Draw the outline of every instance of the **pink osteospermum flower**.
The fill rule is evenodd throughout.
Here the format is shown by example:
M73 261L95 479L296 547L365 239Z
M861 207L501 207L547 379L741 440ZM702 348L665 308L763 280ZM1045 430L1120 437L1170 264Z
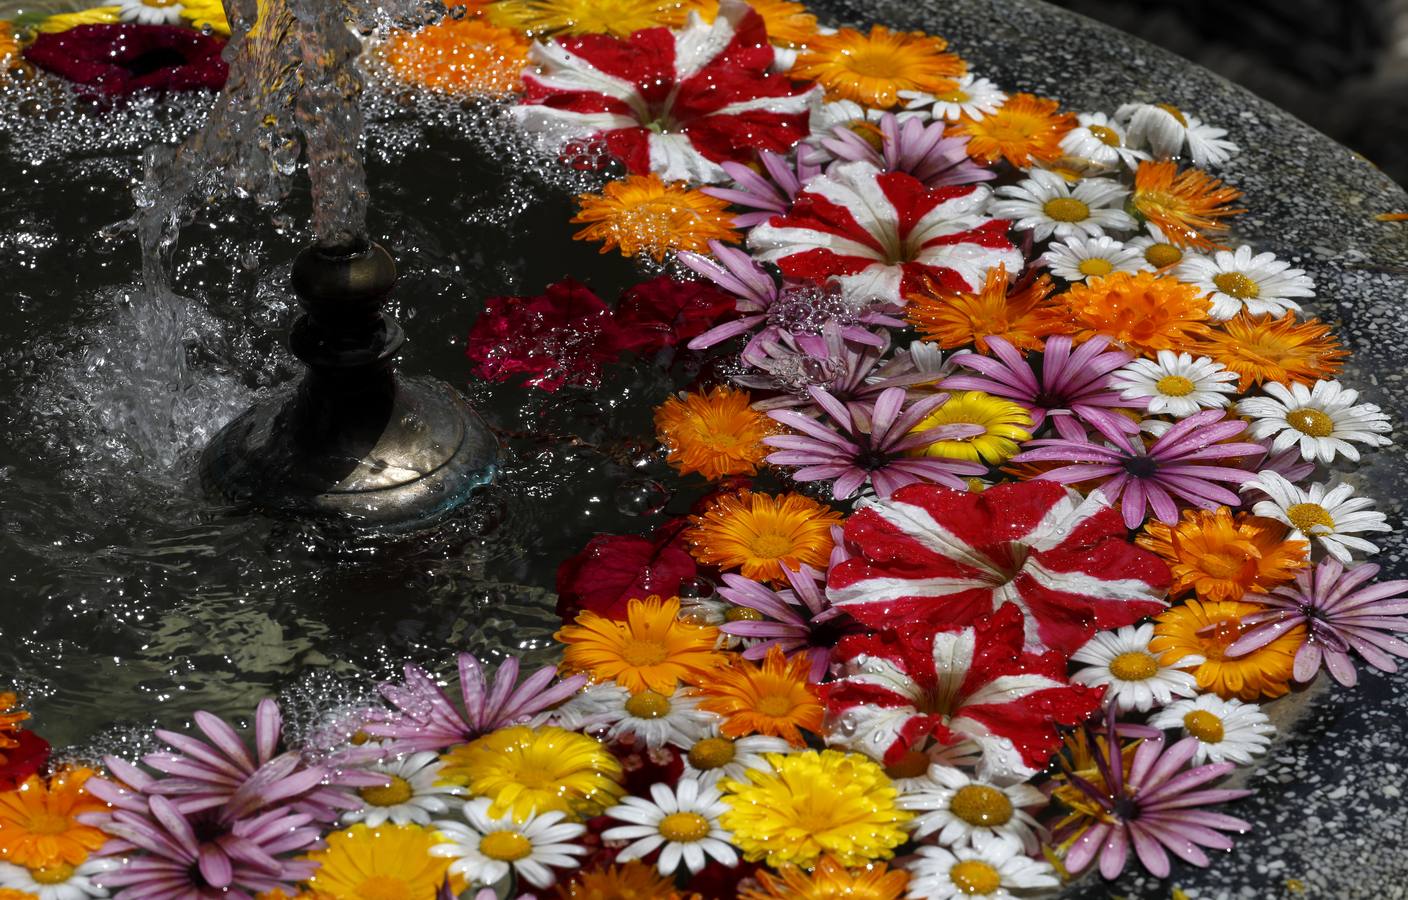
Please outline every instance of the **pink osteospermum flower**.
M380 687L383 695L400 713L385 722L368 723L366 730L370 736L390 739L398 752L439 751L505 726L522 723L562 702L577 692L586 682L586 676L575 675L555 683L556 667L544 666L518 685L519 665L517 659L510 657L503 660L490 685L481 663L472 654L459 654L457 659L463 710L457 709L447 694L424 669L407 664L404 684L385 683Z
M733 216L733 226L739 229L749 229L775 216L787 214L804 185L822 172L822 167L799 161L791 163L785 155L763 150L758 157L765 173L759 173L743 163L726 161L720 165L733 183L732 187L705 186L703 192L749 211Z
M879 148L851 126L836 126L817 140L824 153L809 152L805 146L799 150L799 156L810 159L830 157L840 162L865 162L885 172L898 172L911 175L930 188L972 184L996 179L997 173L974 162L967 154L967 138L945 135L946 125L941 122L927 124L919 117L903 119L892 113L884 113L875 126L857 126L878 128Z
M1111 502L1120 501L1124 523L1131 529L1140 528L1150 509L1161 522L1176 524L1179 514L1179 502L1209 510L1221 505L1237 508L1243 503L1238 495L1215 482L1240 485L1254 477L1254 473L1241 468L1209 464L1213 461L1240 458L1260 459L1266 450L1261 444L1246 442L1224 442L1246 431L1246 422L1229 417L1221 410L1204 410L1176 423L1146 449L1139 437L1092 422L1108 443L1095 443L1089 440L1039 439L1027 443L1027 449L1012 458L1012 462L1065 462L1069 464L1036 475L1036 480L1071 484L1099 480L1100 490Z
M1302 570L1294 582L1255 598L1267 610L1242 617L1243 634L1225 652L1233 658L1255 651L1297 626L1304 625L1309 631L1294 660L1293 675L1298 682L1311 681L1322 667L1341 685L1352 688L1357 682L1357 673L1350 654L1355 653L1377 670L1392 673L1399 669L1392 656L1408 657L1408 643L1393 635L1408 632L1408 579L1366 584L1380 572L1379 565L1366 563L1348 567L1333 557L1326 557L1314 569Z
M771 647L776 646L785 654L807 653L810 658L809 682L820 683L828 672L835 644L851 626L849 618L831 605L825 594L825 573L803 563L797 571L782 566L790 588L776 590L758 582L733 573L723 574L724 585L717 592L731 603L761 613L765 620L728 622L719 627L724 633L752 639L756 642L743 651L743 657L750 659L764 659Z

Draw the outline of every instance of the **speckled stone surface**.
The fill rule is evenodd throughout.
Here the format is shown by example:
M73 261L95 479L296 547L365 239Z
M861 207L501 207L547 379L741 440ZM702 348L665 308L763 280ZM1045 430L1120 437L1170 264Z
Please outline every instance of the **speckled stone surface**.
M1408 225L1375 221L1378 213L1408 211L1408 196L1368 162L1291 116L1202 68L1139 40L1048 4L1023 0L815 0L810 5L832 25L878 23L939 33L978 71L1008 90L1024 90L1059 99L1068 109L1113 112L1120 103L1136 100L1172 103L1228 130L1244 151L1219 173L1245 192L1249 213L1236 220L1236 238L1304 268L1317 282L1317 299L1305 306L1333 326L1353 357L1340 379L1386 409L1398 423L1395 439L1404 441L1408 412ZM1278 711L1299 720L1247 779L1258 794L1228 810L1256 824L1230 855L1216 857L1207 871L1180 865L1168 882L1127 876L1110 885L1088 877L1064 893L1072 898L1167 898L1175 885L1193 900L1304 898L1384 900L1408 897L1408 673L1385 677L1361 667L1361 682L1355 690L1319 689L1289 700L1295 708ZM1401 445L1370 454L1363 465L1342 475L1375 498L1397 530L1380 538L1383 577L1408 577L1408 538L1402 533L1408 468Z

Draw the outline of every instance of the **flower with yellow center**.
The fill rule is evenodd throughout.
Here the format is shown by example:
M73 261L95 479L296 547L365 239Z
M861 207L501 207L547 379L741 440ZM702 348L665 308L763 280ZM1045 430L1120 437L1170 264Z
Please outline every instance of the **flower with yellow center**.
M795 747L806 746L801 729L820 734L824 709L815 690L807 679L811 661L806 654L799 654L789 660L778 647L773 646L760 665L737 657L732 664L717 671L702 688L705 699L699 708L726 717L720 731L724 737L736 738L757 734L782 737Z
M309 888L333 900L436 900L438 890L446 878L449 860L430 855L430 849L442 842L433 829L413 825L397 826L385 825L375 828L359 824L326 836L327 848L308 854L308 859L319 864L318 870L308 881ZM456 891L464 889L463 880L455 878L450 886Z
M797 47L811 43L817 34L817 19L803 4L786 0L749 0L748 4L763 20L768 37L772 43L790 47ZM706 23L712 23L718 11L718 0L696 0L694 7L700 14Z
M904 826L912 816L895 805L897 792L879 764L858 754L828 750L768 756L770 769L748 770L746 781L724 781L725 799L731 808L721 817L721 825L733 834L733 841L749 861L765 860L772 867L792 864L810 868L822 854L831 854L841 866L861 866L873 860L888 859L907 838Z
M917 842L935 834L937 843L946 846L970 844L976 834L986 837L1004 837L1017 841L1029 853L1035 853L1039 846L1037 822L1025 809L1045 806L1047 798L1032 785L1025 783L1003 786L977 779L962 769L935 763L920 777L906 783L899 801L900 807L920 814L911 825L911 833Z
M850 871L828 854L810 872L793 865L782 866L775 876L763 870L758 870L759 889L744 889L739 895L739 900L898 900L903 897L909 881L909 873L878 863Z
M1155 636L1149 645L1150 652L1161 654L1161 664L1177 666L1187 657L1200 657L1204 660L1194 670L1199 690L1215 692L1223 698L1238 697L1245 700L1280 697L1288 692L1296 650L1306 641L1305 625L1296 625L1265 646L1237 658L1226 657L1225 650L1243 634L1242 618L1264 608L1256 604L1237 601L1214 602L1190 599L1161 613L1156 619Z
M735 494L721 495L703 514L691 517L692 526L683 534L696 561L726 570L737 570L746 578L780 584L785 580L782 565L799 572L804 564L819 568L826 566L833 544L831 528L842 524L843 518L839 513L801 494L791 493L775 496L743 490Z
M596 739L553 726L532 727L521 725L505 727L445 753L441 781L466 787L470 794L491 799L490 816L500 816L510 812L519 823L535 813L559 810L574 820L588 819L614 804L625 791L620 784L623 774L620 762Z
M1232 206L1242 195L1239 190L1222 184L1218 179L1198 169L1190 168L1179 172L1175 161L1143 161L1136 172L1134 192L1131 201L1132 207L1141 217L1154 226L1174 244L1206 250L1215 246L1208 234L1221 234L1229 228L1222 219L1247 211Z
M575 875L570 882L556 886L556 896L561 900L683 900L682 895L675 889L673 880L658 874L652 866L634 860L623 865L613 865L586 870Z
M829 100L850 100L872 108L893 108L901 102L899 91L914 91L936 94L956 88L956 79L966 74L966 63L957 55L946 52L947 42L942 38L918 32L893 31L880 25L873 25L868 34L851 28L843 28L830 35L819 35L810 40L789 73L791 78L815 81L823 87Z
M911 451L911 455L981 461L989 465L998 465L1018 453L1019 443L1031 439L1030 429L1033 423L1030 412L1020 404L976 390L952 392L948 401L916 425L912 432L918 433L944 425L969 424L982 427L984 432L971 437L939 441Z
M453 858L450 871L477 885L496 885L513 875L519 890L530 885L540 890L550 888L557 880L556 870L576 868L587 851L578 841L587 829L583 825L564 820L560 809L535 813L523 819L493 815L489 799L480 797L463 805L464 822L447 820L438 822L444 842L431 849L432 855Z
M1018 168L1028 168L1036 162L1049 163L1061 159L1064 153L1061 144L1062 138L1079 124L1075 114L1059 112L1059 102L1026 93L1013 94L997 111L977 119L965 116L953 129L952 134L968 137L967 152L973 159L989 165L1003 159Z
M16 789L0 793L0 859L33 869L56 866L61 863L76 867L107 841L108 837L97 828L78 821L83 814L108 810L107 804L88 794L84 786L94 772L86 767L58 772L47 781L37 776L31 776Z
M1075 284L1063 298L1067 302L1078 342L1099 334L1111 337L1127 350L1151 357L1161 350L1184 349L1198 337L1208 334L1206 320L1210 303L1197 289L1170 278L1159 277L1148 271L1134 274L1118 273Z
M1347 354L1331 333L1331 328L1314 318L1299 322L1294 313L1288 312L1283 317L1238 315L1206 334L1198 350L1237 373L1240 379L1239 389L1244 392L1264 382L1296 383L1308 385L1339 371Z
M1015 289L1010 286L1005 266L998 265L987 272L982 290L977 293L948 291L929 281L924 292L907 294L906 316L923 338L948 349L971 345L980 353L988 353L987 337L999 336L1021 350L1042 350L1045 336L1067 332L1064 305L1051 295L1056 287L1050 276L1042 275Z
M715 651L719 632L715 626L695 624L679 619L680 603L678 598L651 597L629 600L626 622L619 622L586 610L578 615L573 625L565 626L555 634L555 639L564 644L563 665L569 670L587 672L597 681L613 680L632 693L649 690L671 695L680 682L699 682L725 661L723 655Z
M1308 562L1308 544L1303 540L1289 540L1289 528L1276 520L1243 513L1234 514L1226 506L1211 510L1186 510L1178 523L1172 526L1153 520L1147 523L1136 543L1164 557L1174 575L1169 596L1177 597L1193 591L1199 598L1220 601L1241 599L1244 593L1266 593L1272 588L1290 581Z
M479 18L447 19L414 32L394 30L379 50L380 57L399 80L428 89L458 96L505 97L522 89L521 73L528 63L529 41L514 31L496 26Z
M668 252L684 250L708 254L710 240L737 244L741 235L731 227L732 218L728 202L687 187L682 183L667 183L654 173L648 175L634 175L607 184L601 194L583 194L578 197L580 212L570 221L587 226L574 234L576 240L602 241L601 254L618 248L623 256L647 255L662 262Z
M655 412L656 437L668 452L667 461L683 474L696 472L713 481L728 475L754 475L769 451L761 439L777 432L777 426L771 418L753 409L751 396L747 391L718 386L707 392L687 392L682 397L670 396Z

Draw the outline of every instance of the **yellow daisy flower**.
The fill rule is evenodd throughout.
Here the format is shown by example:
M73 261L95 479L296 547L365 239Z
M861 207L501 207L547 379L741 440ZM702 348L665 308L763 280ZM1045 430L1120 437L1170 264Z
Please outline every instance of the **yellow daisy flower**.
M770 450L761 440L779 430L769 417L752 409L749 392L716 385L710 392L690 392L681 397L672 396L655 410L656 437L668 451L667 461L683 474L697 472L712 481L730 475L754 475Z
M580 613L573 624L562 627L553 637L564 645L563 666L569 670L587 672L597 681L613 680L633 693L649 690L665 695L671 695L681 681L698 682L725 662L725 657L715 650L719 633L717 627L680 620L679 598L651 597L629 600L626 621L621 622L587 611Z
M693 525L684 535L697 561L727 570L738 570L744 577L778 583L784 580L782 565L797 571L803 563L825 569L833 544L830 529L843 523L839 513L801 494L791 493L775 496L744 491L719 497L704 514L690 517Z
M1018 453L1019 443L1030 439L1033 420L1028 410L1012 401L996 397L981 391L954 391L946 403L915 426L912 432L917 433L944 425L969 424L984 427L984 433L972 437L939 441L912 452L914 456L942 457L984 462L989 465L998 465Z
M742 238L731 226L732 217L728 202L687 187L682 183L665 183L657 174L635 175L608 183L601 194L579 194L579 213L570 221L588 226L573 235L576 240L602 241L602 254L618 248L623 256L648 255L661 262L668 252L683 250L707 253L710 239L735 244Z
M939 93L953 89L958 78L966 73L966 63L957 55L945 52L948 43L942 38L918 32L893 31L875 24L868 34L849 28L843 28L833 34L818 36L810 40L789 74L798 80L813 80L821 85L830 100L851 100L870 107L889 108L900 104L899 91L909 90Z
M624 38L641 29L664 26L672 28L682 26L694 4L685 0L501 0L486 6L486 15L494 24L524 32L536 38L556 34L575 34L598 33Z
M197 30L208 27L214 32L228 37L231 31L223 5L222 0L181 0L182 9L181 17Z
M557 887L557 897L561 900L682 900L682 896L674 887L673 880L658 874L652 865L633 860L624 864L585 870L574 875L570 881Z
M360 824L326 836L327 848L309 854L307 859L319 863L319 869L307 882L317 896L325 896L332 900L362 900L373 897L402 898L406 900L435 900L439 888L445 879L451 859L429 855L429 849L441 841L432 829L413 825L396 826L384 825L375 829ZM463 879L453 878L451 887L457 891L463 889Z

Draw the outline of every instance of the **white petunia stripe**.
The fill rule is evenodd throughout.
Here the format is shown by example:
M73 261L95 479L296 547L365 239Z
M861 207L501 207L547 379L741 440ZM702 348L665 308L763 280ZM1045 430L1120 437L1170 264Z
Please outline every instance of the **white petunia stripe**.
M535 43L530 53L531 60L545 70L540 74L529 73L542 85L558 91L600 93L626 103L634 110L641 121L645 121L649 114L648 106L635 84L601 71L588 61L555 42L543 43Z

